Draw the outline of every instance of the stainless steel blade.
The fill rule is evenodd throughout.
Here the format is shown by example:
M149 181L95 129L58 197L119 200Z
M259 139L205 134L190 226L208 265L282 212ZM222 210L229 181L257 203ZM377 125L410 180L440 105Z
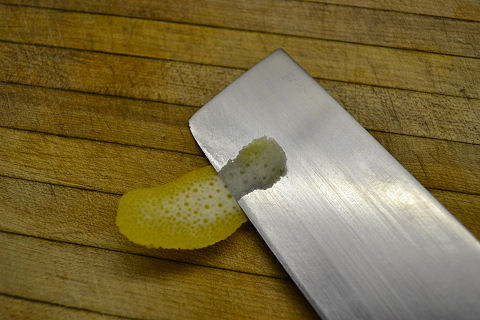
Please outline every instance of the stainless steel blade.
M276 256L319 314L327 319L480 319L480 246L478 241L410 174L320 86L282 50L277 50L239 78L198 111L190 121L190 128L195 138L217 171L237 155L240 149L256 138L264 136L273 137L285 151L287 158L287 174L270 189L253 191L239 199L240 205Z

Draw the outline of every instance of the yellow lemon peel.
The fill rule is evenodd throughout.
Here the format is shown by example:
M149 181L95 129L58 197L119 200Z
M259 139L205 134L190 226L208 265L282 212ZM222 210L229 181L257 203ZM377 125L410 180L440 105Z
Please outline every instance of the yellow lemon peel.
M131 191L121 197L116 219L116 223L120 231L132 242L149 247L157 248L194 249L208 246L226 238L236 231L248 219L235 201L254 190L268 189L286 173L286 157L283 150L273 138L262 137L253 141L241 150L236 158L228 161L219 174L210 166L193 171L174 181L159 187L139 189Z
M174 181L158 187L138 189L130 191L123 195L120 200L116 219L116 223L121 233L134 243L154 248L195 249L208 246L226 238L236 231L247 219L245 215L214 169L209 166L191 172Z
M228 161L223 168L219 171L219 175L226 184L231 193L236 199L240 199L244 195L256 190L263 190L272 187L286 172L286 157L285 153L281 147L273 138L263 137L254 140L241 150L235 159Z

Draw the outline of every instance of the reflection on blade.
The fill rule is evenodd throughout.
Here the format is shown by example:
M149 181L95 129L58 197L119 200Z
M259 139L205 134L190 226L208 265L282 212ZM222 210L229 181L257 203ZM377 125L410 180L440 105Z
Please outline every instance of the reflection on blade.
M255 138L263 136L273 137L283 149L288 160L286 175L267 190L256 190L242 197L239 203L266 242L318 313L327 319L478 319L480 312L480 244L473 236L320 86L281 50L277 50L229 86L194 115L190 121L191 132L217 171L237 155L241 148Z

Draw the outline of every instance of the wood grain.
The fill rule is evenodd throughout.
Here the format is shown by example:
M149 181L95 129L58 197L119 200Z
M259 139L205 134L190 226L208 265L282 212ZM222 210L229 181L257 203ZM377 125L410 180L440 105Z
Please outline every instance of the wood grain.
M473 98L480 98L480 59L458 57L388 48L270 34L186 25L172 23L66 12L49 12L40 10L39 15L50 13L59 17L42 21L33 11L29 17L15 17L13 21L3 24L3 29L14 30L8 25L15 22L20 26L13 32L0 32L0 39L88 50L92 50L227 67L245 69L249 68L281 46L313 76L327 79L405 89ZM63 64L72 61L64 61L66 51L50 48L41 48L3 43L0 48L0 53L5 61L2 66L8 75L12 73L12 68L26 68L34 74L32 66L37 64L44 65L40 60L47 59L50 64L58 65L57 72L63 69ZM119 74L128 73L123 77L133 77L132 64L150 65L152 74L159 69L156 64L166 63L162 61L141 60L137 58L121 68L130 68L126 70L119 70L115 65L106 70L105 66L97 71ZM88 59L128 59L128 57L117 57L95 55L85 52L74 52L75 58L88 65ZM3 6L7 13L6 18L10 16L9 10L14 7ZM105 30L105 32L89 32L89 30ZM45 57L49 53L58 57ZM27 59L25 50L31 53ZM139 83L132 80L131 86ZM28 21L19 25L19 21Z
M315 318L314 312L298 291L291 281L270 278L157 259L50 241L10 234L0 233L0 261L4 261L0 273L0 292L98 312L129 317L155 319L173 318L190 319L234 318L255 319L270 319L277 316L286 319Z
M194 3L188 0L146 1L93 1L22 1L27 4L46 7L99 13L212 26L325 39L409 49L473 57L480 57L480 23L401 13L318 3L269 0L244 1L210 0ZM1 10L6 25L11 25L8 21L17 22L15 32L27 32L35 26L43 26L56 27L50 33L60 32L70 33L72 28L80 29L83 24L72 24L73 20L84 15L62 13L26 8L6 7ZM119 19L111 17L100 16L89 20L88 24L101 27L103 21ZM28 24L19 27L18 22ZM144 22L148 25L153 22ZM145 28L142 23L140 28Z
M63 306L55 305L6 296L0 294L0 320L7 320L15 319L30 320L42 319L61 320L67 319L76 320L115 320L128 319L123 317L111 316L88 311L70 308Z
M201 250L153 250L134 245L119 234L114 222L119 196L91 191L59 186L4 177L0 177L0 201L4 204L0 209L0 230L23 234L32 235L37 237L126 252L213 267L280 278L288 278L284 271L250 223L246 224L226 240ZM478 238L480 238L480 196L436 190L430 190L436 198Z
M355 6L380 9L389 11L394 10L404 12L430 15L460 19L464 19L480 21L480 3L475 0L443 0L440 2L437 0L425 0L421 1L413 0L404 0L400 1L390 0L312 0L305 0L308 1L322 3L328 3L344 5ZM296 0L288 0L291 1L298 1Z
M22 85L0 83L0 126L25 129L62 135L114 142L124 144L141 146L185 152L204 156L203 153L194 141L188 126L188 119L199 109L177 105L165 104L157 102L136 100L57 90L43 88L29 87Z
M143 149L115 144L34 133L4 128L0 128L0 136L3 143L0 147L0 174L8 176L23 178L114 193L123 193L130 189L166 183L191 170L208 164L207 159L195 155L183 154L159 150ZM475 145L376 132L371 133L408 170L426 187L476 194L480 194L480 145Z
M18 83L112 95L159 101L170 103L199 106L204 104L244 72L244 70L149 59L44 47L6 43L0 43L0 69L5 71L0 74L0 81L9 81Z
M418 180L427 187L476 194L480 194L480 145L475 145L435 140L376 132L371 132L373 136L377 140Z
M0 177L0 218L0 230L23 234L60 241L140 254L155 257L207 266L281 278L287 278L286 274L251 224L247 223L227 239L207 248L196 250L177 250L149 249L132 243L119 233L115 223L115 218L120 196L92 191L9 178ZM454 203L461 200L463 196L459 194L458 199L454 196L449 201ZM462 208L462 213L467 217L470 213L464 211L469 208Z
M477 0L374 1L370 0L263 0L253 1L205 0L199 1L177 0L113 0L99 1L5 0L0 2L0 206L0 318L149 319L274 318L305 319L315 315L249 222L228 239L206 249L190 251L146 249L128 242L116 229L114 222L119 195L132 188L162 184L208 163L189 132L187 121L194 112L249 68L279 46L284 48L316 79L459 219L476 237L480 238L480 7Z
M4 83L0 83L0 126L23 129L69 136L163 149L203 155L191 136L188 126L188 119L196 112L197 108L120 98ZM324 87L367 129L448 140L480 144L480 131L478 127L480 120L480 100L468 100L460 98L425 94L421 93L332 82L323 82Z
M476 238L480 240L480 196L476 195L462 195L455 193L437 190L430 190L435 197L464 225L469 229Z
M480 140L480 100L468 99L410 91L328 81L320 81L321 85L354 116L357 121L368 129L425 137L479 144Z
M254 15L253 8L257 8L249 1L236 1L236 7L231 7L228 0L204 0L198 5L193 4L187 0L164 0L160 1L150 0L108 0L97 2L93 0L76 1L72 0L61 1L49 0L2 0L6 3L63 9L141 17L153 19L171 19L175 21L183 21L202 23L201 21L210 21L228 23L227 18L232 18L224 11L222 6L226 6L240 15L243 11L247 10ZM288 5L259 0L255 0L263 5L270 4L274 10L278 7L291 9L290 15L299 14L297 7L303 8L318 5L338 5L342 7L379 9L383 11L418 14L425 16L447 17L448 18L480 21L480 4L475 0L442 0L440 5L438 0L425 0L421 1L411 0L394 1L389 0L288 0ZM291 28L303 23L301 20L295 20L295 24L291 25ZM289 19L285 16L277 16L275 20ZM269 16L268 12L262 11L258 14ZM214 17L205 17L210 15Z
M167 183L190 171L207 165L208 161L203 157L159 150L145 149L108 143L87 140L66 138L55 136L0 128L0 139L2 143L0 147L0 174L9 176L25 178L53 183L114 193L122 193L133 188L152 186Z
M81 91L151 100L159 100L164 102L198 106L205 104L227 85L242 74L244 70L168 61L164 61L87 52L82 52L64 49L40 47L7 43L0 43L0 65L6 72L0 74L0 81L6 81L64 89ZM340 88L339 96L355 97L357 91L362 92L365 87L357 84L339 84L324 80L318 81L334 94ZM371 89L370 95L378 95L383 103L393 101L392 96L401 96L405 90L393 91L387 88ZM427 104L442 106L449 99L438 96L421 95L429 98ZM418 99L413 95L407 92L411 99L406 98L408 103ZM475 106L479 104L476 98L472 105L472 110L479 111ZM469 100L464 100L468 108Z

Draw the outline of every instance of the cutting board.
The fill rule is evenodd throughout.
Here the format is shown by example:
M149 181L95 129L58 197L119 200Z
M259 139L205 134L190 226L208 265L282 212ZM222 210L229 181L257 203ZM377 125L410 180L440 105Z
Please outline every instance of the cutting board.
M396 4L367 0L285 1L269 0L251 1L208 0L200 1L96 1L6 0L0 6L0 218L0 319L22 318L77 319L224 319L316 318L314 313L249 222L227 239L208 248L189 251L147 249L128 242L117 230L114 223L118 198L129 189L164 184L192 170L209 164L188 130L188 119L205 103L262 58L281 46L295 59L478 238L480 234L480 31L480 4L474 0L406 1Z

